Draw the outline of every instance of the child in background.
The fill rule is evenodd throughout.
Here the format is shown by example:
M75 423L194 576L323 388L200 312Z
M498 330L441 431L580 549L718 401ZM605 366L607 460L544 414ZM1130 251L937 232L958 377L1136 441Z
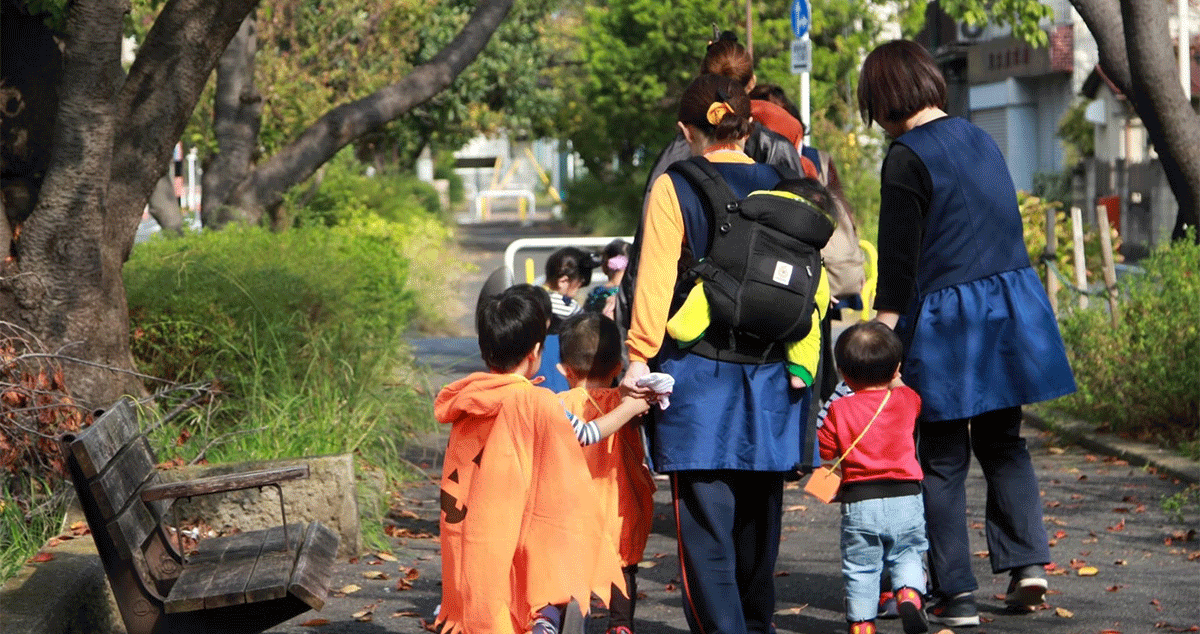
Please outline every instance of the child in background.
M787 343L786 356L791 386L795 389L803 389L812 385L819 361L821 348L821 331L820 324L830 303L828 279L825 270L821 267L819 284L814 297L815 305L812 318L812 329L802 340ZM710 323L709 306L703 290L703 280L697 280L695 287L690 291L685 301L667 322L667 333L678 342L679 346L686 349L702 338ZM833 202L827 190L816 180L810 178L782 179L773 190L762 190L753 192L749 195L775 195L795 199L820 212L832 223L834 218Z
M584 303L584 311L600 313L609 318L616 320L615 312L620 285L629 262L629 243L619 238L609 243L603 251L601 265L602 270L608 278L607 282L592 289Z
M547 258L544 269L545 273L545 287L551 296L552 312L550 332L557 333L562 320L581 311L583 306L573 297L580 289L590 283L593 264L591 256L577 247L564 247L555 251Z
M607 523L607 532L619 551L625 583L613 588L607 634L632 634L637 593L636 574L652 525L654 484L644 460L644 450L638 426L631 424L623 427L605 441L585 447L584 452ZM616 323L603 315L589 312L569 318L564 322L560 333L562 354L559 369L567 377L572 389L560 395L564 405L573 415L585 420L598 417L616 408L622 400L619 390L613 386L622 369L621 359L622 341Z
M922 401L915 391L899 382L899 368L903 353L901 341L889 327L877 321L853 324L838 338L834 351L838 369L853 392L830 403L825 423L818 432L822 461L839 461L843 480L837 497L842 502L841 545L849 634L875 634L881 572L886 568L892 581L897 607L906 634L917 634L929 631L921 597L925 582L922 560L927 548L921 482L924 476L916 457L914 430Z
M443 596L436 623L443 634L474 632L553 634L563 626L559 621L571 600L577 602L582 617L594 592L608 603L612 586L624 583L616 550L605 531L605 522L574 426L600 439L649 408L644 400L625 398L608 414L588 423L563 425L571 419L557 395L528 381L538 367L548 318L539 301L526 292L509 289L497 296L483 300L477 310L476 320L481 356L491 372L476 372L442 389L435 403L435 418L451 427L442 475L440 532Z

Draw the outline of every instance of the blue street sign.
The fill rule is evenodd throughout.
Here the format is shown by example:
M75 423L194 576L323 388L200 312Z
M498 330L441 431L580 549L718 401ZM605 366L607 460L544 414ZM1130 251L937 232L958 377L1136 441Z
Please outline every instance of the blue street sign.
M810 12L807 0L794 0L790 10L792 27L795 38L800 39L807 33L810 25Z

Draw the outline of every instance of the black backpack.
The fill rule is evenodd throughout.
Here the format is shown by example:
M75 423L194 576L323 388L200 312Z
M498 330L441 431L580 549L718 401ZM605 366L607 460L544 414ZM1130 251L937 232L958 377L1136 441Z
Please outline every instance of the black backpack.
M712 321L764 341L777 342L800 340L809 333L822 264L820 251L835 230L828 217L805 201L781 195L757 194L739 200L710 162L700 156L673 164L671 169L683 175L699 196L708 218L709 234L709 252L690 268L702 280Z

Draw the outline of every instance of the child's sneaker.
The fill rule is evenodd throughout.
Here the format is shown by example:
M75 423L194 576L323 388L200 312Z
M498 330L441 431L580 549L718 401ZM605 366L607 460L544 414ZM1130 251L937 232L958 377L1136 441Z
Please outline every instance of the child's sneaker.
M898 613L903 625L905 634L923 634L928 632L928 621L924 611L921 595L914 588L904 587L895 593Z
M892 619L900 617L897 608L897 601L894 593L890 591L884 591L880 594L877 618L884 619Z
M1043 576L1043 567L1038 565L1031 565L1013 569L1011 573L1011 580L1006 593L1005 604L1010 607L1026 611L1031 611L1043 603L1048 587L1047 581Z
M849 623L848 632L850 634L876 634L876 629L874 621L860 621Z
M979 625L980 621L973 594L969 592L956 594L952 597L941 597L928 607L926 611L929 621L946 625L952 627L974 627Z

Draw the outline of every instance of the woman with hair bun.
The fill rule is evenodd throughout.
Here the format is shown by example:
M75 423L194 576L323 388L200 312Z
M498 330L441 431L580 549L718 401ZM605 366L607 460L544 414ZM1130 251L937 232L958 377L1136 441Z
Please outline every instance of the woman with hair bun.
M645 211L630 329L627 337L630 365L622 380L622 390L641 396L649 391L637 382L652 369L670 374L676 380L668 408L656 412L647 427L653 469L670 477L681 559L683 604L691 631L706 634L770 633L775 603L774 569L779 547L784 476L801 460L802 422L811 390L791 390L785 360L772 358L742 363L701 356L695 348L681 349L665 334L667 319L693 284L678 274L709 250L709 223L697 193L680 174L670 170L654 181ZM742 151L751 129L750 101L741 82L711 73L695 79L682 96L677 123L693 155L706 158L740 199L755 190L772 189L781 179L775 167L756 163ZM704 337L718 350L733 350L731 333L714 323Z

